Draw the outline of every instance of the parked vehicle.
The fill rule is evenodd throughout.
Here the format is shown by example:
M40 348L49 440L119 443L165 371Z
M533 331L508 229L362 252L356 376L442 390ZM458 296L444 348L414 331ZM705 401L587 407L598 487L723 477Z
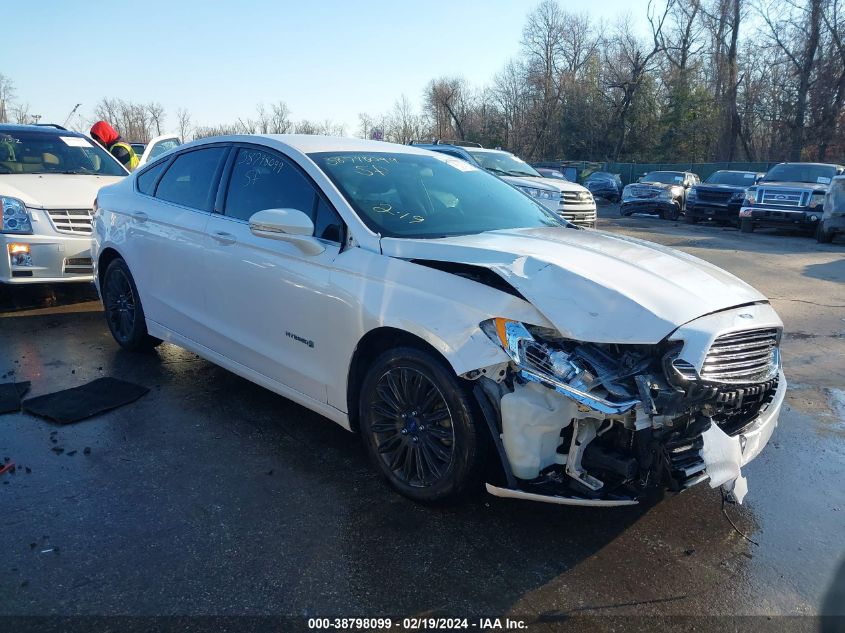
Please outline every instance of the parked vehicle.
M535 168L538 173L545 178L550 178L560 180L568 181L565 175L561 172L555 169L547 168L539 167L541 168Z
M746 197L739 214L741 231L749 233L758 227L781 227L794 228L812 233L816 231L823 214L825 196L834 177L843 173L843 165L816 163L779 163L767 172L758 185L747 190Z
M680 171L653 171L640 178L637 183L627 185L623 190L620 212L621 216L628 216L634 213L644 213L660 215L663 219L677 220L684 211L688 189L701 181L696 174Z
M13 284L92 281L92 264L90 250L91 219L93 202L100 187L122 180L129 172L106 151L83 135L57 126L40 125L36 126L3 124L0 128L0 201L3 221L0 233L0 283Z
M595 201L589 191L583 186L567 181L545 178L534 168L515 155L502 150L486 149L477 144L466 144L462 145L443 143L419 144L413 145L462 159L501 178L535 199L548 209L558 214L568 221L579 226L595 228L597 218Z
M181 140L177 135L171 134L165 134L154 138L144 146L144 150L139 155L139 166L143 165L170 150L182 144Z
M130 144L132 148L136 155L140 158L143 154L146 147L146 143L132 142Z
M612 203L616 203L621 200L623 188L621 178L618 174L614 174L607 172L593 172L584 180L583 184L591 192L594 197L602 197Z
M714 220L735 224L739 224L739 211L745 198L747 189L755 184L764 175L755 172L724 170L719 170L710 175L704 182L691 187L687 194L684 218L687 223L695 223L701 220Z
M817 241L821 243L830 243L836 234L845 233L845 176L837 176L833 178L825 197L823 214L818 226L816 234Z
M395 489L414 500L433 501L461 495L484 476L491 494L564 504L607 506L632 504L652 490L683 489L709 478L711 487L723 486L741 501L747 487L740 468L760 452L775 428L786 388L778 354L782 323L764 296L730 274L689 255L627 237L577 229L498 178L461 159L413 147L356 139L288 135L216 137L185 144L99 193L93 239L97 282L111 334L124 349L139 351L168 340L359 432L373 464Z

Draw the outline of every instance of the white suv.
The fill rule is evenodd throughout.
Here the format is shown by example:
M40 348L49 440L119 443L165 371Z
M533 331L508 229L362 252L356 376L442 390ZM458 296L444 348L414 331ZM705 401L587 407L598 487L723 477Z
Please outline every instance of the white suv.
M126 176L128 172L110 154L81 134L54 126L0 125L0 204L2 208L2 231L0 235L0 283L21 283L92 281L92 264L90 250L92 207L98 191L102 186L114 184Z

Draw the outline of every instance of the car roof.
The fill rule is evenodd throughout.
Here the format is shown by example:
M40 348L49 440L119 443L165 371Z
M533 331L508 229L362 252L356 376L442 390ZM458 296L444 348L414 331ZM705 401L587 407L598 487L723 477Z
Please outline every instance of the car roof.
M16 124L4 123L0 125L0 132L18 132L22 131L50 135L73 136L80 136L84 137L84 134L74 131L46 124L42 125L38 125Z
M233 135L217 136L202 138L180 146L179 150L189 149L210 143L232 142L251 143L266 141L279 143L305 154L324 152L369 152L431 155L428 150L409 145L404 145L387 142L345 137L340 137L300 134L251 134L249 135Z
M779 163L779 165L807 165L812 166L833 167L841 170L843 166L839 164L829 163L809 162L799 161L794 162L787 162Z

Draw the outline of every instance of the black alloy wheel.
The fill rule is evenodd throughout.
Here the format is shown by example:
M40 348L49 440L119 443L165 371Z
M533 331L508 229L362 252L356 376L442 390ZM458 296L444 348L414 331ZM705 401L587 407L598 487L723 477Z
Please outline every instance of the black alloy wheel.
M110 330L117 343L125 349L132 351L151 349L161 343L160 339L152 337L147 333L144 313L133 278L124 260L116 259L109 264L103 279L102 295L106 319Z
M384 353L375 360L363 382L359 410L360 430L372 462L393 487L406 496L418 501L431 502L460 497L477 482L486 443L476 427L476 414L471 397L450 368L432 354L415 348L398 348Z

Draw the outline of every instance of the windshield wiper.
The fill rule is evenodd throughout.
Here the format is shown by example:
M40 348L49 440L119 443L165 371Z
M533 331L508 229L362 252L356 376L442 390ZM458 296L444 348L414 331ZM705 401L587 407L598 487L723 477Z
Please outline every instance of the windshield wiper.
M511 175L507 171L492 167L487 167L486 170L487 171L503 175Z

